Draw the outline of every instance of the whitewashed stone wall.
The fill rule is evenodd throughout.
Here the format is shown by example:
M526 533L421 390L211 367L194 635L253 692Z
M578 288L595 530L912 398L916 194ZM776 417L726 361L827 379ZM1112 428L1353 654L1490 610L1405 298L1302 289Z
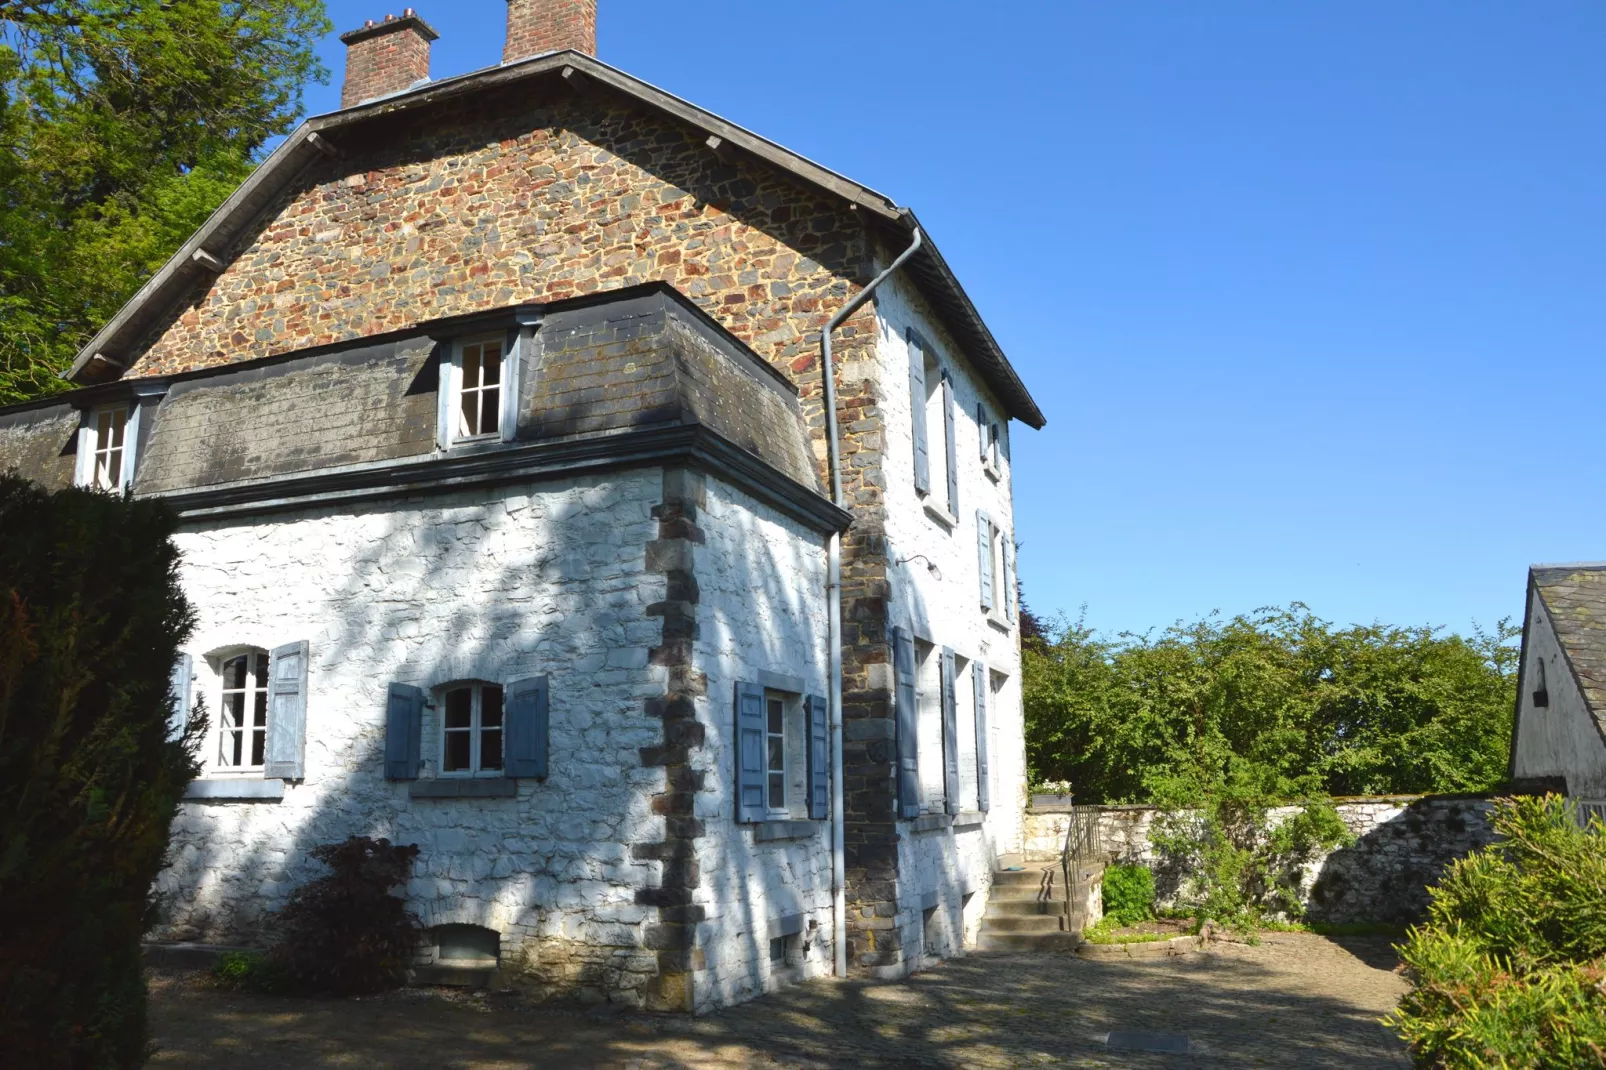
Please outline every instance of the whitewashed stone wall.
M1303 887L1305 907L1313 919L1330 922L1404 922L1419 919L1427 905L1426 889L1450 862L1492 842L1495 836L1487 818L1492 806L1486 798L1463 796L1393 796L1336 800L1338 814L1355 838L1355 843L1319 857L1306 866ZM1101 859L1124 864L1141 864L1155 869L1162 903L1171 899L1183 874L1171 871L1150 840L1150 831L1162 811L1146 806L1099 807L1097 849ZM1070 816L1065 810L1032 809L1026 813L1026 858L1037 860L1058 859L1064 847ZM1280 807L1270 812L1273 821L1296 811Z
M754 826L735 821L735 684L757 681L759 669L801 679L805 694L828 695L825 539L734 488L710 479L699 523L707 541L694 552L700 599L695 664L707 676L707 696L699 701L698 719L705 727L705 742L692 761L707 774L695 805L705 831L696 848L701 878L695 901L706 909L696 940L706 963L692 978L695 1011L749 999L792 979L829 975L834 963L830 821L807 822L812 832L799 838L757 843ZM806 918L792 961L781 971L770 962L770 923L800 915ZM800 748L788 750L788 798L794 817L806 818L803 771L805 760Z
M850 361L842 371L843 379L876 378L886 433L884 461L890 623L909 627L919 639L953 649L962 660L956 684L960 738L974 731L973 683L968 663L979 659L987 664L993 686L988 714L990 809L982 826L915 831L900 822L898 905L894 925L900 934L905 968L913 968L932 954L952 955L975 940L997 856L1020 851L1026 782L1024 736L1020 697L1018 625L981 609L976 510L985 510L1008 538L1014 538L1008 421L1000 404L976 375L924 301L902 277L896 275L876 293L878 335L873 368ZM934 477L931 497L923 499L914 488L909 346L906 331L916 329L950 372L955 396L955 449L959 489L959 516L946 517L946 490ZM941 757L940 730L921 735L920 763L930 808L940 809ZM1001 431L996 472L989 474L983 465L975 413L978 400ZM962 799L973 800L975 788L974 742L960 747ZM941 424L927 427L932 453L944 449ZM926 916L933 894L937 900L936 913Z

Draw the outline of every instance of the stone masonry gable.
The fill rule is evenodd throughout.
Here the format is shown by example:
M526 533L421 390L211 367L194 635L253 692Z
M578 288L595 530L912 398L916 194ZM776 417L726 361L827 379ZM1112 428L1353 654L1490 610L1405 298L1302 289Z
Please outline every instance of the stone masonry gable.
M1532 584L1549 613L1556 636L1590 711L1602 732L1606 736L1606 565L1571 565L1552 567L1536 566L1532 571Z

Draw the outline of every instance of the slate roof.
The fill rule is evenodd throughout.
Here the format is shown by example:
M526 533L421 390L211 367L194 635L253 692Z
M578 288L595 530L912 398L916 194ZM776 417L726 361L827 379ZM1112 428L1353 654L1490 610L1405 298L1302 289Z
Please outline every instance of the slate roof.
M1530 591L1541 599L1548 613L1559 644L1589 709L1606 735L1606 563L1533 566L1530 571Z
M81 385L119 376L134 344L187 290L217 251L228 247L308 163L333 149L332 142L350 128L374 119L537 78L561 78L571 85L599 86L708 133L727 151L741 151L792 174L796 179L842 197L905 248L918 224L913 212L889 198L728 121L583 53L564 50L423 84L417 88L304 121L79 353L66 376ZM924 244L906 268L1003 404L1009 416L1038 429L1046 419L942 255L923 228Z

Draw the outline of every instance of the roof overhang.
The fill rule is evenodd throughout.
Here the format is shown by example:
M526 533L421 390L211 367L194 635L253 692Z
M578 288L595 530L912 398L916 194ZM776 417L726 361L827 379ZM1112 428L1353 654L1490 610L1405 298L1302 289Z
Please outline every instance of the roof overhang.
M86 345L64 377L87 384L119 377L130 362L130 351L200 277L223 270L223 256L288 184L315 160L338 154L342 133L377 118L419 110L460 97L534 79L559 78L581 92L599 85L707 133L710 146L716 152L740 151L847 201L895 242L909 240L918 223L912 212L881 194L724 119L583 53L564 50L441 80L302 122ZM1001 401L1010 416L1038 429L1046 423L1043 415L928 233L921 249L907 265L911 275Z

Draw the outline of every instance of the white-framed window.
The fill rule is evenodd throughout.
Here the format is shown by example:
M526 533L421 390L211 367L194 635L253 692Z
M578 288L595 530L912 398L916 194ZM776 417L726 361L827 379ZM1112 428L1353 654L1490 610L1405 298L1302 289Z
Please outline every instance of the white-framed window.
M765 695L766 711L766 807L773 813L785 813L787 809L787 764L786 701L780 693L767 691Z
M135 428L128 405L103 407L87 413L79 437L79 456L76 482L80 485L110 491L121 491L131 478Z
M264 768L268 719L269 654L266 650L252 649L224 658L221 665L222 685L219 700L216 767L223 771L260 771Z
M442 776L468 777L479 776L502 776L504 772L504 692L500 685L482 682L467 682L448 686L442 691L439 702L441 730L440 747Z
M442 364L440 420L440 445L444 448L454 444L506 438L513 421L513 404L516 392L515 376L516 360L507 331L460 339L452 344L451 359Z
M767 810L773 817L808 819L807 792L807 731L801 694L767 688L764 693L765 709L765 801Z

